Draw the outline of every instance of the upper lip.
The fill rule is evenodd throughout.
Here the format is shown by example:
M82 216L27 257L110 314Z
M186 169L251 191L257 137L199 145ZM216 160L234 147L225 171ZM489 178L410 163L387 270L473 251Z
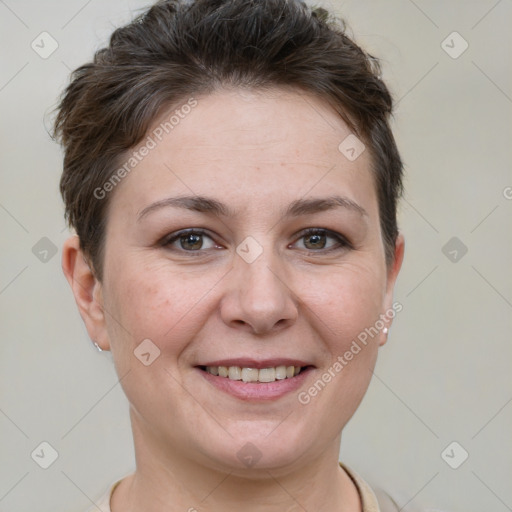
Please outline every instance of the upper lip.
M249 358L234 358L230 359L227 359L211 361L197 366L219 366L232 367L230 366L261 369L282 366L296 366L301 367L312 366L311 364L302 360L287 358L275 358L262 360L258 360Z

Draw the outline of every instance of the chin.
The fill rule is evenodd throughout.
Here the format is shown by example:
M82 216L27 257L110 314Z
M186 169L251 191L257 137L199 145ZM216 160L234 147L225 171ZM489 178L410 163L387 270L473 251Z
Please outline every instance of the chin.
M306 425L299 425L290 418L297 415L291 415L287 419L285 415L280 421L240 421L230 427L218 436L213 435L208 438L208 445L203 447L203 452L217 465L228 471L245 476L248 470L252 470L255 474L259 471L285 469L291 467L304 457L308 445L314 451L310 437L315 437L310 427L306 429ZM215 443L217 449L211 450Z

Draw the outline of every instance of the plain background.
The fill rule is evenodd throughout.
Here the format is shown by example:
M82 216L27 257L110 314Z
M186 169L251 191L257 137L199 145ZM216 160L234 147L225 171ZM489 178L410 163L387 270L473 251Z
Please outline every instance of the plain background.
M446 0L327 1L322 3L345 17L358 42L383 61L384 75L397 101L394 129L406 167L406 194L400 209L400 226L406 237L406 258L394 298L404 305L382 350L367 397L343 434L341 459L368 479L392 490L402 490L398 502L405 512L420 502L431 510L468 512L512 510L512 351L510 333L512 329L512 188L512 59L511 0L446 1ZM58 186L62 163L60 149L46 133L58 95L68 81L69 72L89 60L115 27L127 22L145 2L132 0L6 1L0 1L0 40L1 170L0 207L2 264L0 278L1 335L0 372L0 512L57 512L87 510L114 480L132 471L134 460L127 405L108 353L98 353L90 342L60 268L61 245L67 236ZM30 455L45 440L58 452L58 459L47 469L42 469ZM59 46L49 58L42 58L30 45L46 30Z

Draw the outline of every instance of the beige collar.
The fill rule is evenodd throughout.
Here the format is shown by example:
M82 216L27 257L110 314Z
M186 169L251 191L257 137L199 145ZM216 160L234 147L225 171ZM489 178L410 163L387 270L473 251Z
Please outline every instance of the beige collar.
M380 508L376 497L374 493L368 484L356 473L340 462L340 465L345 471L354 483L359 493L362 505L362 512L380 512Z
M340 466L348 475L354 483L359 493L362 505L362 512L381 512L376 496L368 484L356 473L340 462ZM120 479L114 483L108 492L103 496L94 509L97 512L98 508L102 512L111 512L110 504L112 495L117 486L120 484L123 479Z

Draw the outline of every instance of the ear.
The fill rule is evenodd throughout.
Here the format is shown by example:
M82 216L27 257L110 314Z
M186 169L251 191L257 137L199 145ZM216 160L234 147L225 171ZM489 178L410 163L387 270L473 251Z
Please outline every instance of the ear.
M81 316L92 340L97 343L102 350L110 350L110 343L107 332L103 305L102 284L96 277L91 269L80 248L79 237L75 235L69 238L63 245L62 264L62 268L66 278L71 288Z
M398 310L393 307L393 294L396 281L402 265L404 255L405 243L403 235L400 232L395 243L394 257L391 265L389 265L387 274L386 291L384 301L384 309L383 314L385 315L389 311L397 312ZM386 315L385 319L386 327L389 329L394 318ZM381 347L387 340L387 334L381 333L379 344Z

